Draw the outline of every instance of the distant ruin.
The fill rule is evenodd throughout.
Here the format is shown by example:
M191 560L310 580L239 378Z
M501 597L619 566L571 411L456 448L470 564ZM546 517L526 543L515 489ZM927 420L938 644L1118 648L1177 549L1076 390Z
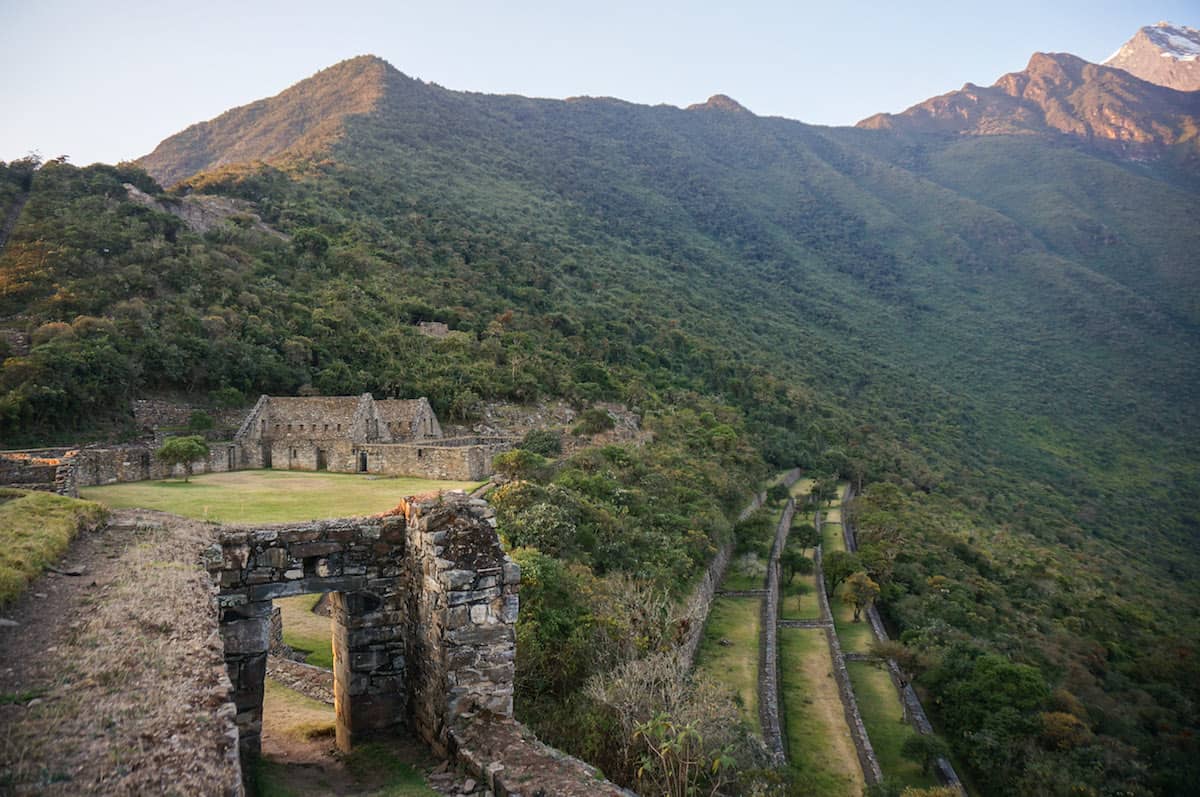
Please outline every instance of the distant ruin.
M191 464L193 473L209 473L261 468L400 476L442 480L479 481L491 476L493 456L514 446L514 439L503 435L446 438L428 399L376 400L369 393L358 396L326 397L274 397L263 395L244 418L232 440L209 439L210 455ZM140 443L0 451L0 486L14 486L76 496L80 487L166 478L183 473L181 466L167 467L154 454L165 438L175 432L190 410L159 402L136 402L134 416L148 439Z
M242 424L234 438L240 467L401 475L435 479L480 480L491 474L491 461L494 454L511 446L512 441L503 437L446 438L429 402L424 398L409 400L376 400L369 394L355 397L261 397Z

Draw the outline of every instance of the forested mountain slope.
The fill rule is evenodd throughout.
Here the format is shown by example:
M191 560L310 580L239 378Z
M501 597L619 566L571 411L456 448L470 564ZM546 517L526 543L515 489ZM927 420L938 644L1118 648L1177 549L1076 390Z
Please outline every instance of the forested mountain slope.
M373 57L346 61L272 99L235 110L165 141L142 165L178 190L246 199L285 239L258 231L245 219L198 237L174 217L126 200L123 181L159 191L137 168L44 164L0 263L2 325L33 330L34 350L4 362L2 436L11 443L65 436L112 418L136 391L178 389L227 397L264 391L428 395L442 414L469 418L481 397L620 399L655 419L665 446L703 469L723 458L736 473L761 473L751 443L774 465L800 464L870 484L861 511L876 535L872 573L884 586L885 612L926 659L926 676L957 746L988 791L1007 793L1037 783L1169 792L1192 777L1197 691L1197 432L1200 194L1177 160L1127 161L1052 136L951 136L818 127L750 114L727 97L685 110L593 98L558 101L459 93L408 78ZM629 560L591 509L630 500L599 477L652 493L677 461L658 453L651 463L584 459L500 513L514 538L537 507L579 501L569 527L585 541L555 552L598 575L619 571L677 587L703 560L703 545L673 564ZM525 700L555 742L601 755L545 706L573 700L588 671L554 684L525 682ZM624 509L686 539L690 527L715 543L725 531L695 497L675 497L687 509L664 515L649 497ZM1024 679L1037 676L1032 698L997 714L988 678ZM439 342L415 332L417 320L442 320L461 333ZM729 510L737 491L723 484L720 502Z

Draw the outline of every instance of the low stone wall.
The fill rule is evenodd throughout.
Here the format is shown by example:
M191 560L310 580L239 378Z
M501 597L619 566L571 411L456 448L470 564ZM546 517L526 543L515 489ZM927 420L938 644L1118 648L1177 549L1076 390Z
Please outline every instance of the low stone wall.
M267 660L267 676L312 699L331 705L335 704L334 691L334 675L332 671L277 655L271 653Z
M795 499L789 499L778 522L767 571L766 594L762 603L762 630L760 636L759 688L759 711L764 740L776 763L781 765L786 762L786 752L780 718L778 650L778 626L780 593L780 557L786 542L795 512Z
M521 795L565 797L603 796L612 797L637 797L633 793L606 780L601 772L594 767L540 742L530 730L512 719L481 714L470 717L465 717L450 730L451 754L479 780L477 785L496 797L517 797Z
M126 482L152 480L184 476L184 469L182 465L169 468L157 458L153 447L144 445L128 445L124 446L82 448L71 458L75 488ZM239 465L236 445L228 442L211 443L209 457L192 462L192 474L223 472L237 469Z
M0 486L56 492L59 481L58 472L64 459L72 455L74 449L66 448L47 448L43 449L13 450L0 452Z
M818 545L814 550L815 576L821 619L826 622L826 634L831 654L834 675L842 702L844 713L867 785L879 783L882 779L882 773L859 711L855 694L845 664L845 660L834 625L823 575L822 545ZM821 529L821 513L818 509L814 517L815 528Z

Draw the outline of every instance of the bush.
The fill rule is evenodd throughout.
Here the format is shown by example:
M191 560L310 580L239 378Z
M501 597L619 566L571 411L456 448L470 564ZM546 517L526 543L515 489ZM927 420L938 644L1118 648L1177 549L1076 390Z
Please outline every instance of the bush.
M579 419L572 431L576 435L593 435L614 428L615 422L608 412L600 408L593 407L583 411L580 415Z
M547 459L539 454L520 448L496 455L493 460L493 468L499 474L512 480L537 478L548 463Z
M525 435L518 448L547 457L555 456L562 453L562 442L560 433L552 430L532 430Z
M212 429L214 426L214 420L207 412L197 410L191 413L187 426L188 431L198 432Z

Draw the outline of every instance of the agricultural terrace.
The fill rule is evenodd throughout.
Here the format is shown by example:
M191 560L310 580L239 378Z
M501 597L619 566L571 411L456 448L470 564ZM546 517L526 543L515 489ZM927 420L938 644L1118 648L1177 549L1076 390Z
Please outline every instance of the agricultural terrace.
M831 655L824 631L820 629L781 628L779 632L781 664L781 703L789 763L805 793L819 797L862 793L864 781L836 682L833 677Z
M393 509L403 497L425 493L460 489L469 491L479 486L479 482L444 481L410 478L273 470L247 470L194 476L187 482L176 480L135 482L83 488L81 496L114 508L136 508L153 509L202 520L219 522L264 523L369 515Z
M758 684L759 638L761 627L761 598L718 597L712 605L698 653L696 667L698 671L727 686L734 692L745 719L760 736L761 726L758 708Z
M864 661L850 661L847 666L861 715L881 769L887 782L907 787L926 788L940 785L932 773L922 773L921 765L901 754L904 742L918 732L904 720L899 694L886 668L881 664Z

